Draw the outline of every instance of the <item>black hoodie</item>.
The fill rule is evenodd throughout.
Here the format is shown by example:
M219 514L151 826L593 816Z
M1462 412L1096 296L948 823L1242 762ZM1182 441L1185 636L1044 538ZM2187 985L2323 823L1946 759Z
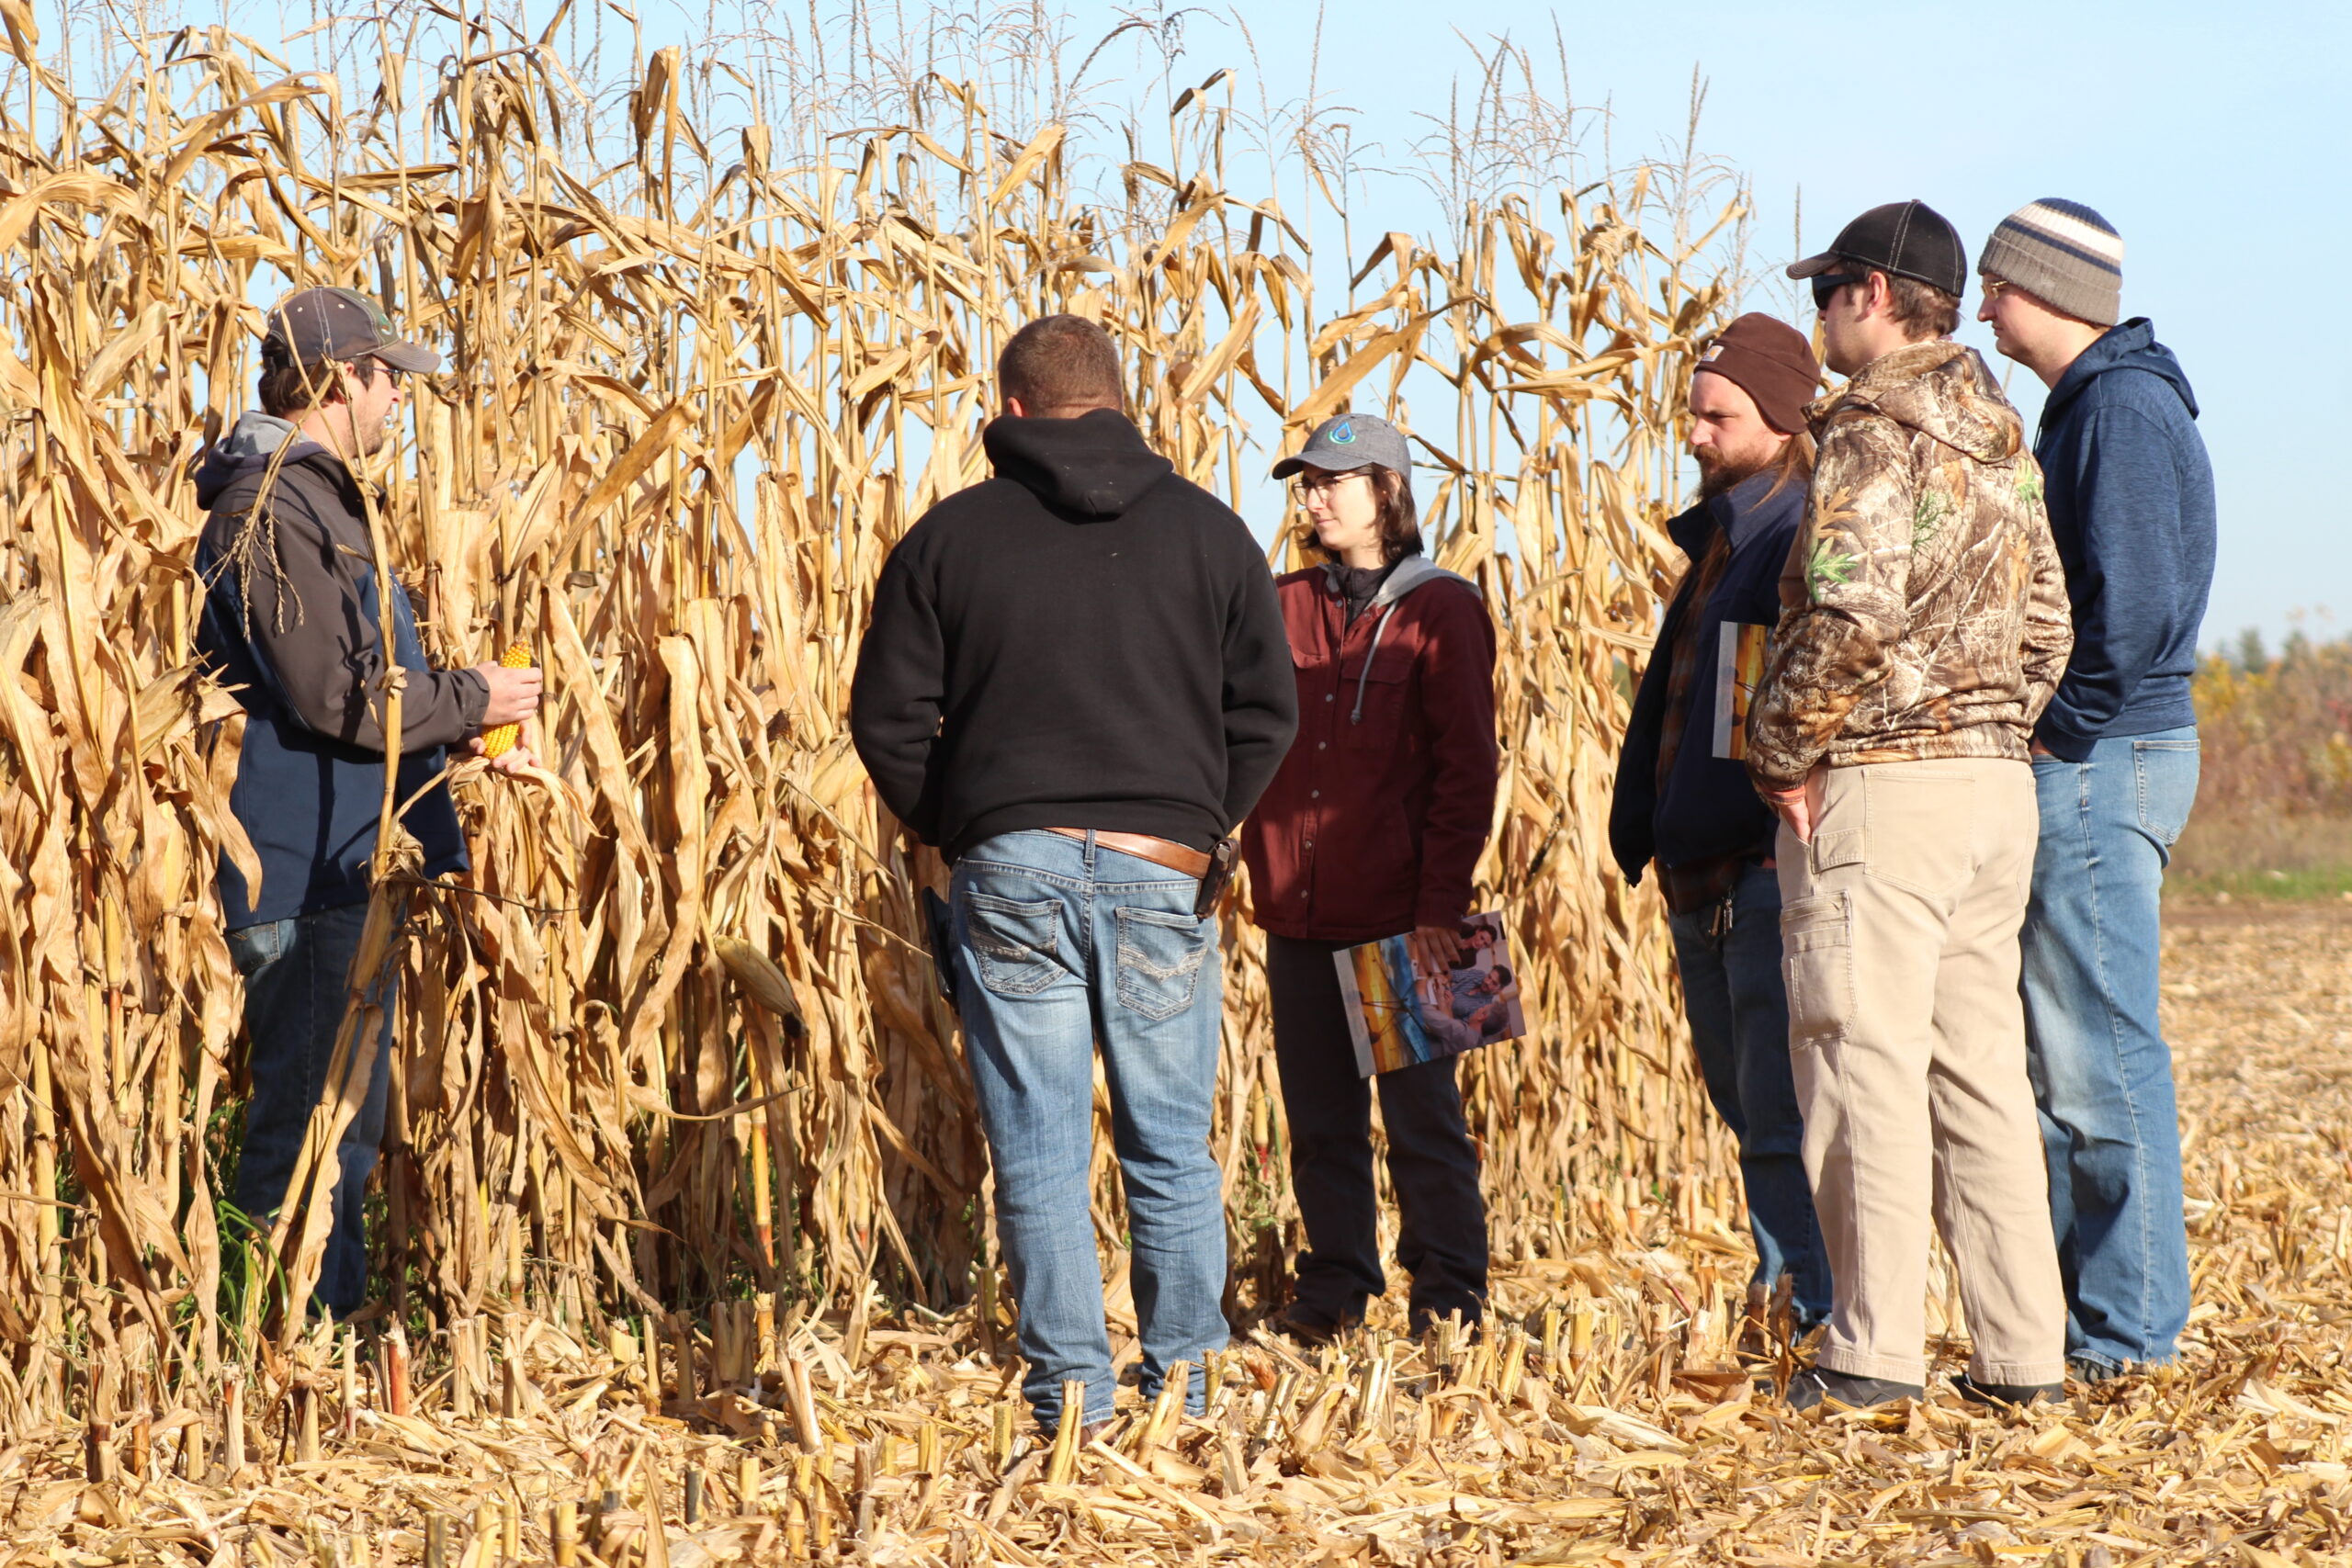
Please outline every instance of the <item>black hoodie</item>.
M1246 525L1229 508L1175 474L1122 414L1102 409L1074 420L1000 417L983 434L996 477L936 504L897 544L880 577L852 690L853 739L885 803L925 840L957 857L994 835L1024 829L1075 827L1148 834L1207 849L1248 813L1279 765L1295 728L1295 686L1272 576Z

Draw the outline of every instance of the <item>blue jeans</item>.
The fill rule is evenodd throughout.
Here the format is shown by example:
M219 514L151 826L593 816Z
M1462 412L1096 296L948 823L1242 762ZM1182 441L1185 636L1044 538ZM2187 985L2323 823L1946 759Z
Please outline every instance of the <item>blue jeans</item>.
M285 1203L312 1110L342 1090L327 1077L345 1009L349 973L367 920L364 903L243 927L226 933L232 959L245 983L244 1017L250 1040L251 1092L232 1197L238 1208L265 1231ZM390 1077L394 981L388 978L383 988L384 1025L362 1104L337 1147L341 1171L334 1195L334 1221L316 1290L317 1302L338 1317L350 1315L364 1302L368 1257L363 1215L364 1190L381 1142Z
M1155 1398L1170 1367L1182 1359L1195 1368L1187 1400L1195 1414L1202 1406L1204 1355L1229 1341L1220 1304L1227 1273L1221 1172L1209 1141L1222 1013L1216 925L1192 915L1198 883L1151 863L1049 832L1030 829L986 840L956 864L952 887L959 1001L973 1082L995 1172L997 1228L1019 1314L1019 1344L1029 1367L1023 1387L1041 1427L1059 1427L1064 1379L1086 1382L1085 1423L1113 1416L1114 1383L1088 1181L1092 1145L1094 1051L1102 1052L1131 1230L1133 1293L1141 1341L1143 1393Z
M2160 888L2170 848L2187 822L2197 787L2200 757L2194 727L2098 741L2088 763L2035 759L2041 836L2022 944L2029 1063L2041 1114L2055 1233L2068 1302L2067 1357L2106 1370L2172 1360L2190 1307L2178 1126L2170 1055L2159 1029Z
M1804 1124L1792 1078L1787 1003L1781 967L1781 895L1777 871L1749 866L1733 887L1727 912L1719 905L1668 918L1694 1047L1711 1101L1736 1137L1758 1264L1752 1281L1769 1292L1784 1272L1792 1275L1792 1307L1800 1327L1810 1328L1830 1315L1833 1281L1803 1159Z

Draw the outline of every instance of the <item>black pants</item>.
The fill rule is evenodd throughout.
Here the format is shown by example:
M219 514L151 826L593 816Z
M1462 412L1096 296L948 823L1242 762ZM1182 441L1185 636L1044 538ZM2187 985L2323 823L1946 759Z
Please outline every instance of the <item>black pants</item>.
M1268 936L1267 957L1276 1055L1288 1126L1293 1184L1311 1249L1299 1258L1295 1300L1305 1311L1338 1321L1361 1315L1367 1298L1384 1293L1385 1282L1378 1253L1370 1124L1371 1086L1357 1071L1333 954L1346 944ZM1477 1155L1468 1134L1451 1057L1377 1076L1391 1180L1401 1208L1396 1262L1411 1275L1410 1320L1415 1333L1456 1310L1466 1323L1480 1320L1487 1292L1488 1249Z

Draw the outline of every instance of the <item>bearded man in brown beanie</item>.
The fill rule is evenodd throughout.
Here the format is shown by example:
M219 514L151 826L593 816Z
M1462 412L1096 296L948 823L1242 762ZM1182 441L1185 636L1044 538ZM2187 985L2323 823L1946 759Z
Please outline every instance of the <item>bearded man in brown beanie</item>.
M1781 1276L1790 1275L1793 1333L1800 1336L1829 1314L1832 1280L1803 1160L1804 1128L1792 1075L1780 930L1781 897L1773 856L1776 818L1753 790L1744 766L1747 697L1761 670L1764 641L1781 614L1778 582L1802 517L1814 457L1804 412L1818 387L1818 367L1805 336L1770 315L1743 314L1704 348L1689 392L1691 450L1700 472L1699 500L1668 526L1691 562L1670 603L1635 700L1617 776L1611 822L1611 848L1630 882L1657 863L1698 1060L1713 1103L1736 1138L1758 1264L1747 1292L1751 1328L1759 1325Z

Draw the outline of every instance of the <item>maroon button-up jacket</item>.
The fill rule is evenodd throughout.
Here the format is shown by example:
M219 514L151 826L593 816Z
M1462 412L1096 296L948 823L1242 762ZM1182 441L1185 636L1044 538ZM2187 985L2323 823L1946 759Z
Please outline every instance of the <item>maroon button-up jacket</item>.
M1496 638L1478 590L1416 555L1401 561L1352 626L1329 572L1319 567L1281 577L1277 588L1298 685L1299 727L1292 748L1242 831L1257 924L1275 935L1353 942L1376 940L1424 925L1452 924L1469 912L1474 871L1490 827L1499 770L1493 686Z

